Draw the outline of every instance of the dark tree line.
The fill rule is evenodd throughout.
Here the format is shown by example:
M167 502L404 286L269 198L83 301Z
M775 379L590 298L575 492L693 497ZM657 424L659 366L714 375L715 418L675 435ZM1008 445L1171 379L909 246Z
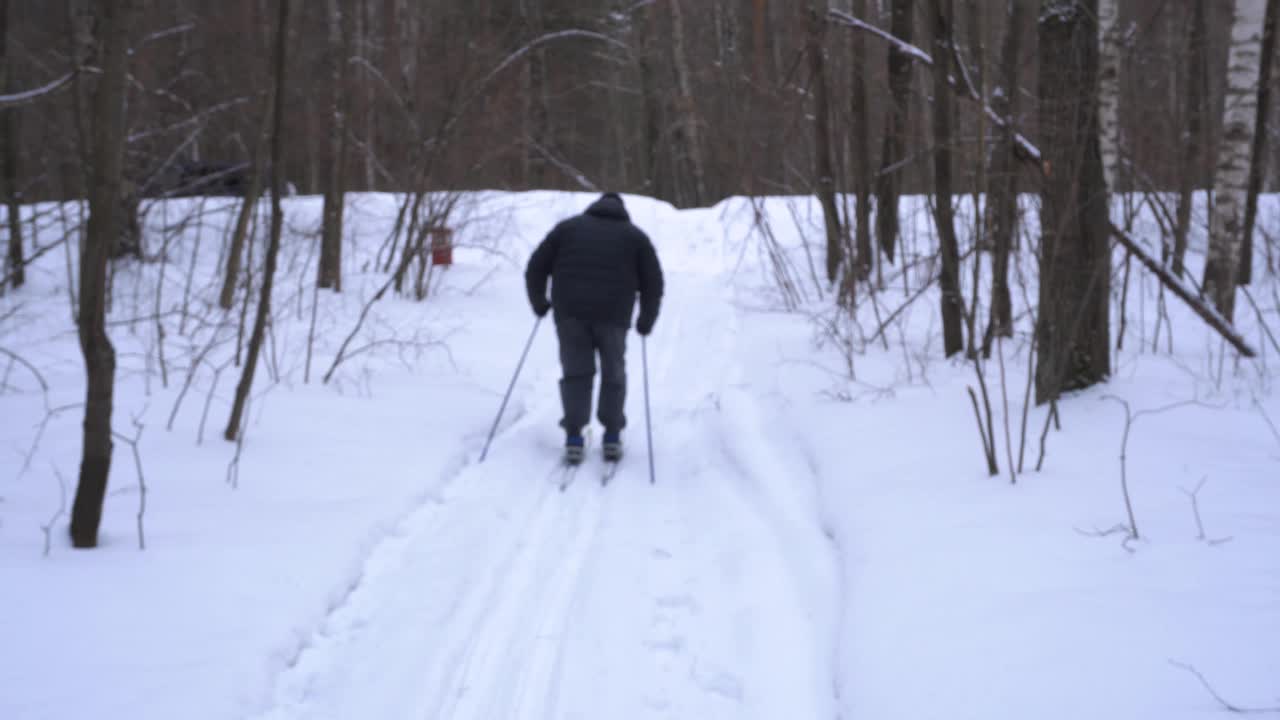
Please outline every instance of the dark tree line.
M817 135L803 131L812 110L814 66L805 58L812 31L809 15L826 7L850 13L927 49L934 34L934 2L782 2L778 0L614 0L576 1L337 0L302 5L291 27L290 74L301 79L288 87L283 174L303 194L331 194L337 174L349 190L397 190L413 186L426 145L456 115L446 150L434 164L428 182L448 188L608 188L648 194L685 206L707 204L730 195L811 191ZM272 3L255 0L141 0L132 40L130 118L126 179L145 194L168 188L177 163L258 164L263 110L269 92ZM1127 29L1121 128L1135 169L1128 182L1175 190L1183 180L1207 188L1213 163L1168 150L1186 147L1185 133L1211 147L1218 132L1231 0L1177 3L1137 0L1122 3L1120 25ZM876 40L835 31L823 35L835 189L855 191L862 163L881 170L903 163L895 173L876 172L877 194L927 191L935 178L926 153L932 126L925 108L931 82L908 59ZM51 101L11 111L15 189L28 200L87 197L77 141L76 93L62 93ZM74 2L9 0L4 76L11 89L38 86L72 67L77 52ZM1005 0L958 0L951 29L972 72L978 70L969 38L1004 38L1009 16ZM1018 52L1019 123L1030 136L1038 133L1034 109L1039 59L1029 24ZM970 191L977 159L977 114L959 111L953 131L956 192ZM600 34L609 42L572 34L536 45L480 88L489 71L535 40L570 30ZM1186 51L1189 38L1209 69L1203 76ZM895 237L888 225L880 227L879 244L891 253Z

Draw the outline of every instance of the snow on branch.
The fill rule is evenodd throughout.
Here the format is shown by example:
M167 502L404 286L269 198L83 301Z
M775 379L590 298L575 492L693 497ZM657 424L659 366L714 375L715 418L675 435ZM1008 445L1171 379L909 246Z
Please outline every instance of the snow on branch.
M934 64L931 56L917 46L900 39L841 10L831 9L829 13L829 18L849 27L862 30L871 33L892 44L902 53L912 56L930 66Z
M855 17L846 12L833 9L828 11L829 19L852 29L868 32L890 43L901 52L918 60L931 69L935 66L931 56L918 47ZM972 101L981 104L986 115L994 125L1002 129L1007 128L1008 120L1002 117L983 101L973 84L966 68L957 55L956 59L965 83L964 87L960 87L955 77L947 76L948 84L960 94ZM1015 131L1014 135L1019 157L1038 166L1041 161L1041 154L1037 146L1032 143L1023 135Z
M74 78L75 72L65 74L61 77L42 86L25 91L0 96L0 109L15 107L31 103L45 96L58 91L69 85Z
M601 33L578 29L569 29L541 35L510 54L487 74L479 83L479 87L483 88L495 77L512 64L539 47L558 40L570 38L579 38L599 40L626 49L630 49L625 43Z
M1181 299L1203 320L1216 331L1243 356L1249 358L1256 357L1257 353L1223 315L1201 298L1168 268L1157 260L1136 240L1112 223L1111 232L1115 238L1168 288Z

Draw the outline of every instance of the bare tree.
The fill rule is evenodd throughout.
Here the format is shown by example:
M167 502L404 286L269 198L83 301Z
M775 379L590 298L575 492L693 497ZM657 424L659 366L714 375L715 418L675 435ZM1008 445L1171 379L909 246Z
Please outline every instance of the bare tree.
M1203 282L1204 291L1227 321L1232 321L1244 225L1244 216L1250 170L1250 159L1256 120L1257 85L1261 62L1261 41L1267 0L1236 0L1229 49L1223 119L1223 134L1218 146L1208 253Z
M88 377L83 432L83 452L78 485L74 499L70 529L73 545L78 548L96 547L112 456L112 416L115 370L115 352L105 327L107 264L117 239L117 228L127 131L127 111L129 40L135 8L133 0L116 0L100 4L101 73L93 100L92 156L92 181L89 195L90 213L80 266L79 338Z
M891 98L889 111L886 115L880 169L876 181L876 224L879 246L892 263L899 231L898 200L900 193L903 160L908 134L909 108L912 71L912 55L898 43L889 43L888 56L889 81ZM891 12L891 34L904 43L911 43L914 18L914 0L890 0Z
M817 183L817 195L823 211L826 240L826 273L828 282L834 283L843 264L844 234L836 202L834 170L832 162L829 89L826 68L826 53L824 41L826 30L826 2L815 0L808 9L808 23L809 31L807 47L815 105L814 109L815 171Z
M339 0L327 0L328 47L326 60L329 65L330 82L329 135L328 141L329 161L326 173L321 249L318 272L318 287L329 288L341 292L341 259L345 189L346 87L345 83L346 51L347 44L344 29L344 19Z
M264 172L262 159L266 156L270 137L271 120L273 113L271 107L273 95L266 95L261 116L261 126L257 132L250 172L249 182L239 208L236 223L232 232L223 275L223 282L219 297L219 306L225 310L230 310L233 306L236 287L240 279L240 269L251 222L261 195Z
M1085 387L1103 380L1110 372L1109 342L1110 230L1106 189L1099 148L1096 97L1098 54L1095 20L1097 0L1043 0L1039 23L1041 149L1047 171L1042 190L1039 314L1037 332L1036 403L1054 400L1061 391Z
M851 37L852 70L850 139L852 146L853 184L856 197L856 207L857 221L855 225L856 274L861 280L869 277L874 257L870 231L871 213L871 180L872 166L868 112L868 99L865 76L867 64L866 43L862 33L856 33ZM853 0L853 13L858 17L866 17L865 0Z
M700 130L691 74L687 56L685 23L681 0L668 0L672 24L672 36L671 41L673 65L675 69L677 94L677 111L681 125L681 137L685 146L685 153L692 168L693 178L692 195L688 204L698 206L705 202L708 196L705 180L706 175L700 139Z
M935 188L934 217L939 239L942 268L939 282L941 289L941 309L944 337L944 353L948 358L964 349L964 314L959 275L959 251L953 215L952 158L952 94L948 82L950 67L951 23L954 17L954 0L934 0L932 4L933 94L932 116L934 135L934 172Z
M1005 118L1003 127L998 128L998 146L992 158L991 189L988 205L992 246L992 295L987 340L994 336L1011 337L1013 331L1011 297L1009 283L1009 267L1018 218L1018 169L1014 153L1021 94L1018 81L1021 62L1021 41L1028 3L1024 0L1007 0L1007 25L1001 53L1001 83L992 100L997 112ZM984 353L990 350L984 340Z
M274 56L274 81L271 144L271 168L270 175L272 208L271 227L258 306L243 373L236 390L232 411L223 437L233 443L238 438L243 414L253 382L271 310L271 299L283 227L283 210L280 199L284 189L283 174L283 140L282 123L286 82L289 0L279 0Z
M1257 213L1258 198L1266 168L1267 147L1272 71L1275 60L1275 53L1277 16L1280 11L1280 0L1268 0L1264 25L1257 90L1256 115L1243 229L1238 281L1242 287L1251 283L1253 271L1253 234Z
M1204 164L1207 154L1205 126L1208 89L1208 17L1207 2L1190 3L1191 12L1183 55L1185 59L1185 85L1182 91L1183 134L1179 143L1181 147L1178 179L1179 197L1176 213L1171 265L1174 275L1180 278L1183 274L1191 220L1193 190L1202 182L1207 181Z
M7 212L8 244L8 262L9 274L14 288L21 287L25 281L25 264L20 213L21 201L18 187L16 109L0 108L0 193L4 196ZM9 19L9 0L0 0L0 92L8 93L11 89L9 66L12 62L9 53L10 24Z

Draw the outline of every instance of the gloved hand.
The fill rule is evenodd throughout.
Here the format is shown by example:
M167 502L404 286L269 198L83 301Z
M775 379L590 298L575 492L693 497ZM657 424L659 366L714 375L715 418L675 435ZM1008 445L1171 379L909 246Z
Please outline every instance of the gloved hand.
M638 318L636 322L636 331L642 336L647 336L651 333L656 320L656 318L642 313Z
M533 313L540 318L545 316L550 310L552 306L551 303L544 299L541 300L534 303L533 308Z

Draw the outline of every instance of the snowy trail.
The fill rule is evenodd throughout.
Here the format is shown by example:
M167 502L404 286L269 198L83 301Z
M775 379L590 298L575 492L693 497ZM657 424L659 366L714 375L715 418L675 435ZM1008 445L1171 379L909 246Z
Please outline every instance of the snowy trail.
M414 512L369 558L363 577L279 679L270 718L410 717L467 720L494 718L832 718L834 641L828 609L835 603L832 562L814 513L787 490L794 481L777 459L737 360L736 316L720 266L681 269L677 256L669 271L667 309L650 346L658 484L648 484L639 339L633 335L629 346L628 455L609 488L601 489L602 463L593 452L565 493L558 492L555 395L549 387L545 400L501 435L487 464L464 469L438 499Z

